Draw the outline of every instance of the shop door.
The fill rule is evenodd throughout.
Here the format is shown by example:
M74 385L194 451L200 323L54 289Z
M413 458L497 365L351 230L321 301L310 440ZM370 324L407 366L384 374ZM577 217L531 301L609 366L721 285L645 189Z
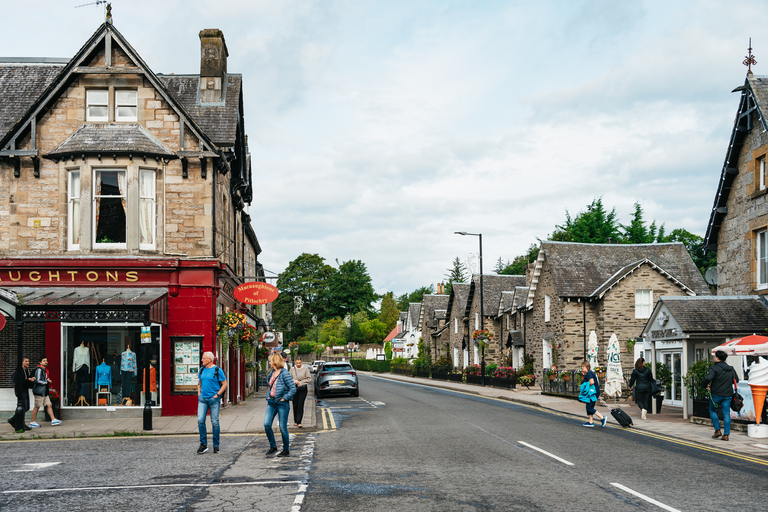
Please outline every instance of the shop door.
M681 352L672 352L663 354L663 362L671 371L671 386L665 390L665 399L670 401L670 405L683 406L681 393L682 389L681 381L682 377L682 371Z

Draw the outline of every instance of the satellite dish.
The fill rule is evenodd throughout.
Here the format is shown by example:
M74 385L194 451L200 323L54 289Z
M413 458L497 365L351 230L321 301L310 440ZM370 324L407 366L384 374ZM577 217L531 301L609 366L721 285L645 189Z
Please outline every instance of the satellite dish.
M717 267L711 267L706 270L704 277L706 282L710 285L716 286L718 283L718 276Z

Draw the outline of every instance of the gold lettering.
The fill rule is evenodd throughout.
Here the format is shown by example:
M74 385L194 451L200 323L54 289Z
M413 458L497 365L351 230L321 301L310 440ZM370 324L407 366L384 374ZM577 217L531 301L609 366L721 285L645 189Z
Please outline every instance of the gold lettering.
M86 277L89 281L94 282L92 281L97 281L99 277L97 272L93 271L89 271L88 273L87 271Z
M114 281L118 281L118 272L115 272L113 273L109 271L106 271L107 282L108 281L112 280Z
M78 271L67 271L67 273L71 275L71 281L73 282L75 281L75 277L78 273Z
M138 280L138 273L135 271L130 271L126 272L126 281L131 282L137 282Z
M41 276L39 272L37 271L30 271L29 274L29 279L32 281L36 282L40 280L41 278Z
M14 279L13 273L12 271L8 271L10 280L16 282L21 280L21 272L17 270L17 274L15 278Z
M59 271L49 271L49 282L55 280L60 282Z

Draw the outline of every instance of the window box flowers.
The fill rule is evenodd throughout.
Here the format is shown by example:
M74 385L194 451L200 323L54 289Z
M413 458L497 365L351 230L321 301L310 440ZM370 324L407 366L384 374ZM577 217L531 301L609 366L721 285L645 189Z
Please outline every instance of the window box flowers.
M536 379L535 375L531 374L527 374L525 375L521 375L517 377L517 382L522 385L529 387L534 384L535 384Z

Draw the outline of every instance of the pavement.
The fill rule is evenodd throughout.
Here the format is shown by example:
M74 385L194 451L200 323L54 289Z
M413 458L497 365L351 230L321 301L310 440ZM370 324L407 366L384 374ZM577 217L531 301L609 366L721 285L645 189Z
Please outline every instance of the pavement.
M635 433L701 447L711 451L729 452L745 457L753 457L764 463L768 458L768 438L750 438L740 425L733 425L729 442L711 438L713 430L710 420L700 418L682 419L682 409L663 404L661 414L648 414L646 420L640 419L640 411L632 401L608 399L608 404L625 410L633 418L633 425L629 430ZM197 416L162 416L153 418L153 431L143 431L143 417L67 420L55 427L41 420L45 416L40 412L37 420L42 426L20 434L15 433L5 419L10 413L6 414L0 422L0 441L6 440L112 436L119 435L197 435ZM552 411L571 417L580 424L586 420L584 405L573 398L541 394L540 389L520 387L513 390L398 375L369 372L358 372L363 375L423 385L519 403ZM237 404L230 404L220 410L221 434L263 434L263 421L266 408L265 388ZM292 412L289 418L289 432L295 433L316 431L316 405L311 388L306 401L302 430L292 425ZM621 428L605 407L597 407L608 419L608 427ZM210 420L207 421L210 436ZM277 431L277 420L274 424Z
M197 416L154 416L152 423L153 430L143 431L143 417L140 413L138 418L117 418L64 420L60 425L51 426L50 422L44 421L44 414L40 410L36 421L42 426L22 433L15 433L6 419L12 415L10 411L0 415L0 441L64 438L77 438L140 435L198 435ZM263 426L266 409L266 387L236 404L228 404L220 409L220 424L221 434L264 434ZM303 428L293 427L293 410L289 415L289 433L311 432L316 430L315 401L310 387L304 409ZM207 418L207 427L209 438L211 434L210 419ZM279 437L278 422L275 418L274 429ZM28 412L26 417L28 425L30 416Z
M682 408L668 406L663 403L660 415L648 413L646 421L641 419L640 409L632 401L608 399L607 404L613 408L621 408L631 416L634 424L628 430L639 434L704 448L710 451L717 451L733 453L745 458L753 458L762 463L768 462L768 438L751 438L747 436L746 428L742 425L733 424L728 442L711 438L714 430L710 419L697 418L683 419ZM571 417L580 425L586 421L585 405L572 398L542 394L540 389L521 386L513 390L398 375L368 372L358 372L362 374L467 393L490 398L520 403L553 411ZM597 410L608 418L608 427L621 428L605 406L599 406ZM599 429L598 422L595 429Z

